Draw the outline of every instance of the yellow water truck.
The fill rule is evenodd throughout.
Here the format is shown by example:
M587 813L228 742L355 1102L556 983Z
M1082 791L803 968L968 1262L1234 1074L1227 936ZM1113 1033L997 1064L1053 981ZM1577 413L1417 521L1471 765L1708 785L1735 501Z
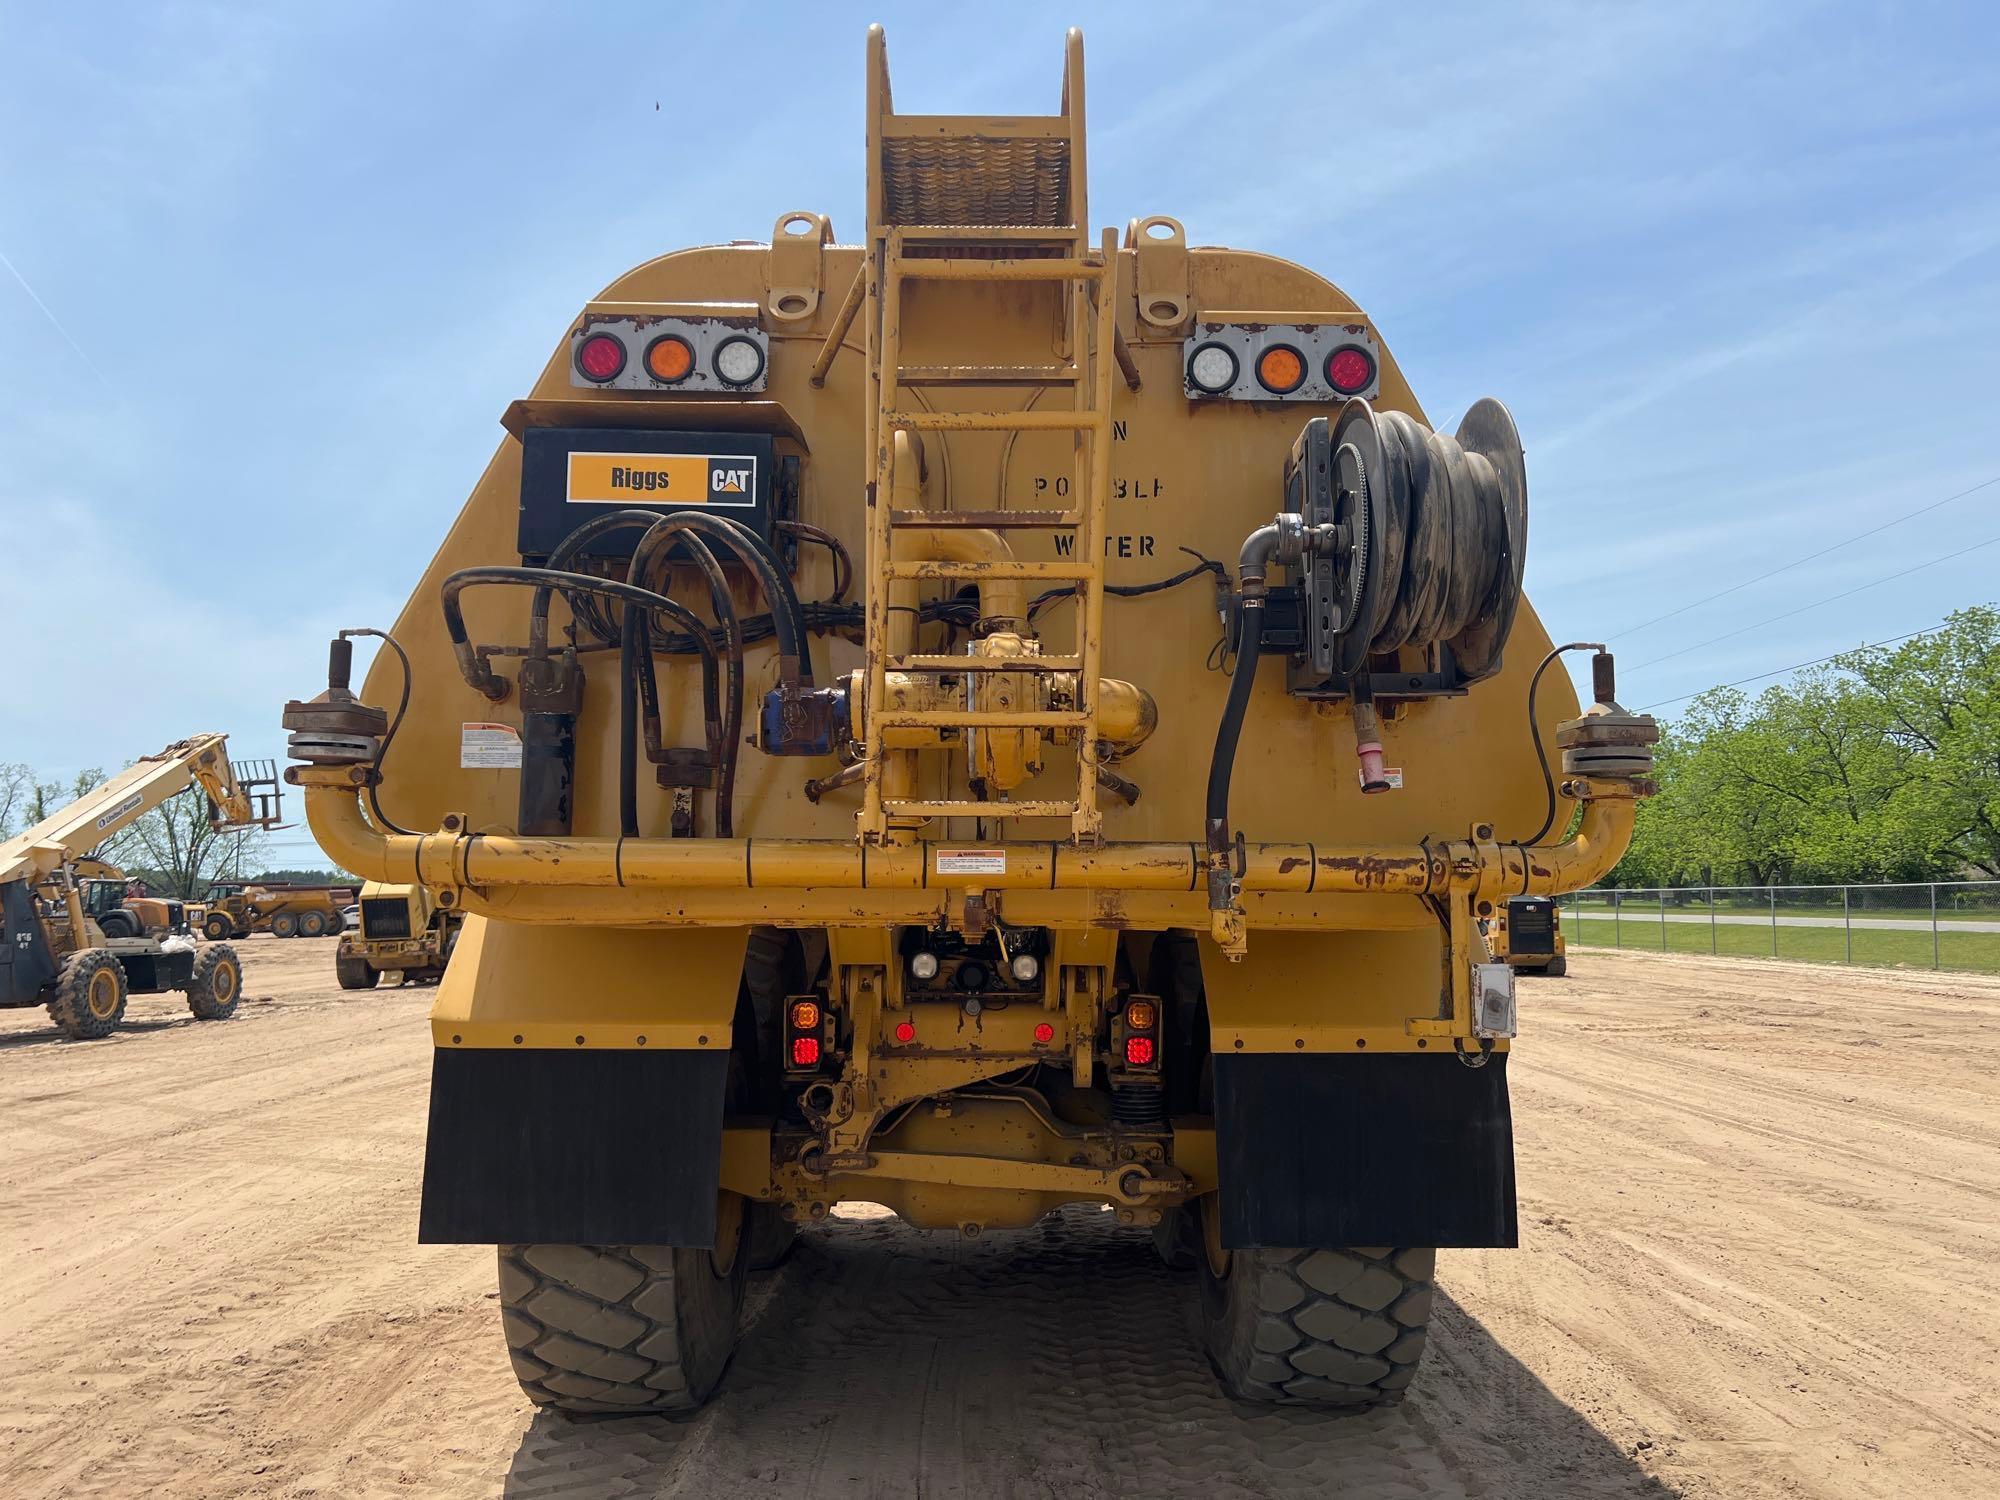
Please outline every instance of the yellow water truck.
M500 443L393 629L342 632L323 692L284 711L314 834L335 862L374 881L414 882L467 921L430 1017L435 1051L420 1237L498 1246L503 1326L527 1394L568 1412L690 1408L724 1379L748 1270L845 1199L882 1202L911 1224L971 1239L1079 1204L1109 1211L1191 1273L1220 1381L1243 1400L1362 1407L1399 1400L1423 1353L1436 1249L1517 1242L1507 1060L1515 1025L1512 972L1486 950L1479 923L1510 896L1587 887L1624 852L1651 766L1652 721L1617 708L1607 655L1586 714L1520 587L1527 537L1526 464L1506 408L1478 401L1450 433L1433 430L1373 318L1318 272L1254 251L1198 246L1165 214L1097 234L1087 213L1083 44L1072 32L1057 112L984 118L896 111L880 30L868 34L866 232L847 244L818 210L781 212L769 238L660 254L586 300L503 423ZM349 684L353 636L387 637L360 695Z

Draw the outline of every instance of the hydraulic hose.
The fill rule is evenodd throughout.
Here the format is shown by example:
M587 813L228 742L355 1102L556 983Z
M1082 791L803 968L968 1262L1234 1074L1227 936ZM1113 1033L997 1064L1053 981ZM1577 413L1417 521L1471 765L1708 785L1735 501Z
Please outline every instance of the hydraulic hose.
M783 679L810 689L814 683L805 615L796 593L766 545L745 527L726 518L679 511L659 518L641 539L634 553L631 577L643 577L654 555L665 550L677 536L692 532L724 543L758 578L763 591L771 605Z
M1229 847L1228 806L1234 763L1260 657L1261 637L1265 605L1261 595L1243 598L1240 605L1236 660L1226 701L1212 753L1207 786L1205 813L1208 848L1214 854L1225 854Z
M698 535L688 533L681 538L708 582L712 606L725 638L728 684L722 707L722 724L719 736L711 735L711 749L716 777L716 833L723 838L733 836L733 797L746 682L744 633L730 593L727 578L709 545ZM650 587L654 560L659 558L658 572L665 569L664 546L648 552L643 539L630 565L629 581ZM649 637L644 646L650 660L652 647ZM649 629L642 619L641 630ZM649 726L658 721L649 717ZM648 704L649 715L655 706Z

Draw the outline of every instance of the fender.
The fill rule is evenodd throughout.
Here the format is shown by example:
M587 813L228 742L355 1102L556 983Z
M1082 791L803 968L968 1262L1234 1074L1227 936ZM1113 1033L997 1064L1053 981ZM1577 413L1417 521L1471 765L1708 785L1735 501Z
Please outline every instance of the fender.
M524 926L468 917L432 1010L434 1060L419 1237L422 1243L572 1243L713 1246L734 1012L749 929L667 930Z
M1360 1245L1506 1248L1518 1244L1515 1172L1504 1044L1474 1068L1459 1057L1448 1039L1411 1037L1402 1025L1412 997L1442 993L1442 939L1435 930L1400 933L1263 933L1243 963L1231 964L1205 935L1201 941L1201 965L1210 1021L1221 1236L1225 1247L1337 1248Z

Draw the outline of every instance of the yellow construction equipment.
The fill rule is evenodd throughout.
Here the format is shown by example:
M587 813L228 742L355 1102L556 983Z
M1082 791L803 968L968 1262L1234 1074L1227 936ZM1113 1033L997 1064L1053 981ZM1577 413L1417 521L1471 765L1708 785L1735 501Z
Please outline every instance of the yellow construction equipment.
M342 911L356 900L355 886L317 886L230 882L212 884L205 900L201 924L203 934L212 940L236 939L267 932L279 938L300 937L314 938L343 931Z
M1553 898L1545 896L1518 896L1507 899L1488 923L1487 940L1494 957L1519 972L1558 977L1566 976L1566 941L1561 931L1559 911Z
M1650 772L1654 722L1621 709L1600 647L1594 708L1580 716L1558 655L1520 592L1527 519L1523 451L1505 407L1480 400L1450 434L1432 430L1372 318L1320 275L1261 253L1197 246L1161 214L1098 235L1087 216L1082 38L1071 33L1057 114L972 117L897 112L880 30L868 36L866 236L843 245L818 211L782 213L771 237L651 257L586 303L527 392L357 697L347 631L332 646L326 692L284 711L313 830L330 856L373 881L413 881L467 923L431 1014L435 1056L421 1237L498 1245L506 1331L528 1394L567 1411L687 1408L707 1398L727 1364L746 1269L845 1198L884 1202L911 1223L970 1237L1076 1203L1103 1206L1200 1277L1210 1354L1238 1398L1358 1406L1399 1400L1422 1353L1436 1247L1513 1245L1516 1214L1506 1068L1515 990L1480 929L1508 897L1586 887L1623 854Z
M336 951L335 968L340 987L347 990L374 989L384 973L396 973L403 983L439 980L456 946L464 912L440 905L424 886L370 882L364 885L359 898L359 930L343 933Z
M241 996L241 965L226 943L199 947L189 938L162 938L130 930L122 877L88 852L192 785L201 787L210 801L210 823L219 830L277 825L281 791L269 762L239 770L227 759L225 735L203 734L176 743L144 759L0 847L0 1005L45 1005L53 1022L74 1040L101 1037L117 1029L130 994L181 990L197 1019L223 1019L233 1014ZM113 884L120 901L88 903L79 867L94 873L99 886Z

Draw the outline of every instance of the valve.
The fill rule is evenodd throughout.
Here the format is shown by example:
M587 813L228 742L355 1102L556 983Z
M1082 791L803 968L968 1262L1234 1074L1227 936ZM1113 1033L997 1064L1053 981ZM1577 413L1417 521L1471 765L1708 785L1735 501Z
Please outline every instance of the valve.
M309 701L287 701L280 724L291 732L288 743L292 758L311 763L333 765L369 763L375 759L388 726L386 711L367 705L351 692L352 642L343 635L330 641L327 690Z
M1653 789L1654 746L1660 738L1659 726L1653 716L1629 712L1616 703L1615 661L1611 652L1600 650L1593 655L1593 691L1596 701L1578 718L1558 724L1556 739L1565 776L1585 778L1596 788L1616 788L1633 795L1649 795Z

